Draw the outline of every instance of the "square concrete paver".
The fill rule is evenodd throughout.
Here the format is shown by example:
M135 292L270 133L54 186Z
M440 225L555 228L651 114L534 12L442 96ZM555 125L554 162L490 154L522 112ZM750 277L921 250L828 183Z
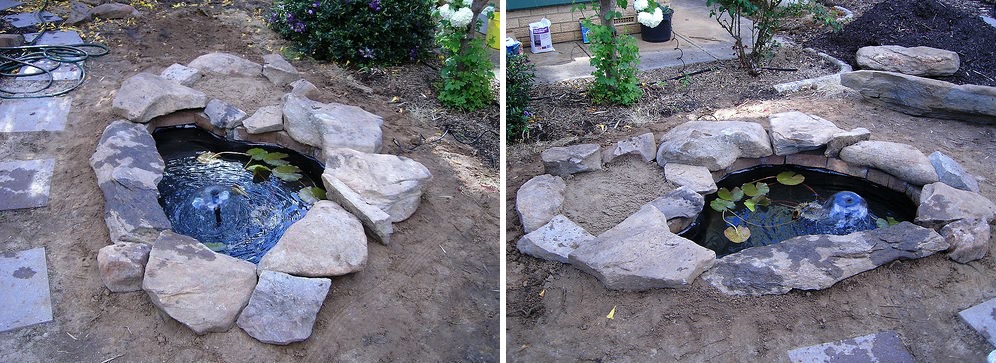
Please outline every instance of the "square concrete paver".
M3 20L9 23L16 28L22 28L40 24L41 23L59 22L63 19L48 11L44 11L40 13L42 22L40 22L35 12L20 13L4 16Z
M842 363L876 362L887 363L915 363L914 359L896 331L884 331L877 333L835 342L827 343L796 349L788 352L790 362L797 363L835 362Z
M989 341L992 345L996 346L996 298L994 298L960 312L959 315L965 322Z
M23 132L60 131L64 130L72 100L68 97L50 97L44 98L5 100L0 104L0 132Z
M78 32L74 31L49 31L44 33L41 37L34 45L73 45L83 43L82 39ZM31 42L37 37L39 33L24 33L25 42Z
M0 161L0 210L40 207L47 206L54 163L54 159L42 159L36 160Z
M46 258L44 246L24 251L0 253L0 307L0 332L46 322L51 321L53 317Z
M22 5L22 3L17 1L11 0L0 0L0 11L15 7Z

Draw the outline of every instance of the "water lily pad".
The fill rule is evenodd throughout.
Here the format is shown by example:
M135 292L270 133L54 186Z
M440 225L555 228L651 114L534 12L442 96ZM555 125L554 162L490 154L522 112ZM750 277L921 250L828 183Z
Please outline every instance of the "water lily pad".
M288 154L277 152L268 153L264 155L262 160L266 163L272 166L282 166L287 165L290 163L283 159L289 156Z
M317 187L306 187L301 189L298 193L302 200L309 204L313 204L317 202L326 198L326 192L324 189Z
M745 207L746 207L752 212L754 212L756 203L755 199L752 198L745 201L744 202Z
M252 160L260 160L258 161L264 160L264 157L269 153L265 150L260 148L252 148L248 150L247 149L246 153L251 156Z
M888 219L880 218L876 219L875 223L878 228L882 228L898 224L900 222L894 218L890 216L886 218Z
M295 181L299 180L303 177L300 173L301 169L295 166L291 165L282 165L276 167L272 169L273 175L282 180L287 181Z
M734 202L718 198L713 200L710 204L711 208L712 208L718 212L722 212L724 211L733 209L735 206Z
M724 235L733 243L742 243L749 239L751 235L749 228L745 226L735 227L737 226L731 226L724 231Z
M768 184L759 182L760 183L747 183L743 185L743 190L744 194L750 197L753 197L765 195L770 191Z
M804 182L805 178L804 176L790 171L779 173L776 178L779 183L785 185L791 186L800 184Z
M215 252L219 252L223 251L227 249L227 245L223 243L213 242L202 242L203 245L208 248Z
M253 181L257 183L267 180L273 171L265 165L257 164L246 166L246 170L253 172Z

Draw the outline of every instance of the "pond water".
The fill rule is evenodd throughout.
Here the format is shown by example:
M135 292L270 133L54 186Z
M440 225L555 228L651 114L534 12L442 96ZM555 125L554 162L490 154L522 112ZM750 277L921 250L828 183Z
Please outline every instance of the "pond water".
M724 213L715 210L709 205L720 196L715 193L705 196L706 207L694 224L680 234L715 252L719 258L750 247L774 244L797 236L819 234L843 235L859 231L877 228L877 223L888 221L913 221L917 207L904 194L862 179L827 170L786 165L773 166L759 166L732 173L717 183L717 187L732 190L747 183L767 183L770 189L767 195L771 202L768 206L757 205L752 212L742 201L734 203L734 207ZM746 241L739 243L732 242L724 233L730 226L747 227L751 235ZM792 172L804 177L803 183L796 185L781 185L775 177L782 172Z
M315 160L281 147L225 140L196 127L174 127L158 129L153 134L159 152L165 161L165 172L159 185L160 203L172 224L174 232L196 238L212 250L255 263L278 241L288 227L306 214L310 206L298 193L302 188L321 185L322 165ZM252 148L260 148L270 152L280 152L288 155L284 160L302 169L302 178L297 181L283 181L272 175L260 181L254 181L253 173L245 169L250 158L242 155L224 155L212 162L204 163L197 160L197 156L205 152L245 152Z

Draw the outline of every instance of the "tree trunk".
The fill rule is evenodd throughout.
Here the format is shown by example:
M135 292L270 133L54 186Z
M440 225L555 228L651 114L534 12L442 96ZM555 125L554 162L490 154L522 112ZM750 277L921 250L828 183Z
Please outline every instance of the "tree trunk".
M459 54L465 54L471 40L473 40L477 35L477 19L490 0L473 0L470 8L473 13L472 21L468 25L466 34L461 41L461 44Z
M611 57L611 64L618 65L617 52L615 48L617 43L616 41L618 36L617 31L614 27L613 15L615 11L616 1L614 0L599 0L599 16L602 25L611 29L612 35L612 42L609 44ZM604 71L607 79L618 79L618 71L617 67L610 67Z

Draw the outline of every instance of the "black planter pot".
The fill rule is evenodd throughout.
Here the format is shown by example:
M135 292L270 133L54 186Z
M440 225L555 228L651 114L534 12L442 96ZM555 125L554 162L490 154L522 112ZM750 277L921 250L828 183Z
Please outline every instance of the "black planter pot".
M655 28L649 28L641 23L641 39L647 42L657 43L670 41L672 38L672 21L673 11L664 14L662 22Z

